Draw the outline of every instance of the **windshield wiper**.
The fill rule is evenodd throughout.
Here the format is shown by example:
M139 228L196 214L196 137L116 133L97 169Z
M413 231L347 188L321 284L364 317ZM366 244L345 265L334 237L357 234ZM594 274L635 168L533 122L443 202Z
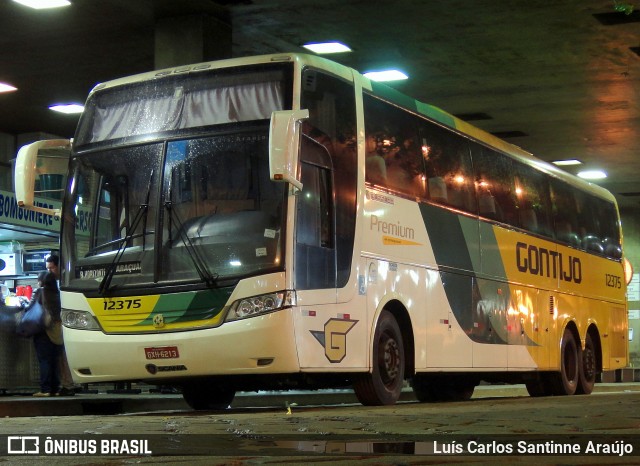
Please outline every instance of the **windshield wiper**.
M117 239L105 242L98 245L92 248L87 252L86 256L91 256L97 254L98 251L105 249L111 248L115 245L121 245L125 239L121 238L117 238ZM145 231L141 233L133 234L129 236L129 239L133 239L143 237L143 249L144 247L144 243L145 239L144 237L148 234L152 234L155 232L152 230L150 231Z
M149 179L149 187L146 194L145 203L140 205L126 236L120 240L120 244L110 265L107 269L98 289L99 293L102 294L109 289L110 284L117 269L117 267L127 248L129 243L137 236L135 233L140 222L144 218L143 230L142 234L143 240L143 250L145 245L146 233L146 226L147 214L149 207L149 203L151 188L151 181L153 178L153 171L152 169Z
M201 280L210 286L215 285L219 275L210 272L206 263L193 244L189 235L185 232L184 225L177 211L173 209L172 196L172 183L175 166L171 171L168 190L168 201L165 202L165 207L169 213L169 223L168 227L169 235L169 242L171 242L171 229L172 231L171 221L175 222L177 227L178 235L188 253Z
M104 291L108 290L112 279L115 274L118 265L131 240L139 236L134 233L143 217L146 219L146 214L148 211L148 198L147 203L140 205L130 229L131 233L128 234L123 238L119 240L120 244L111 263L107 269L98 289L99 293L103 294ZM145 232L142 233L144 243Z

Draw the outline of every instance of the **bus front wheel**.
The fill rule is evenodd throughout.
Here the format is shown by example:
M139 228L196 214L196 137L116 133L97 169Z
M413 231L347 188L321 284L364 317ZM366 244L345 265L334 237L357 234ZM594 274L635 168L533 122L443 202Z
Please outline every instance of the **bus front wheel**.
M373 340L372 372L358 378L354 384L354 391L359 401L364 405L375 406L396 404L400 396L404 381L405 356L402 335L396 320L389 311L383 310L378 321Z
M231 388L225 387L220 384L202 382L185 385L182 389L183 398L190 407L195 410L221 410L228 409L235 396L235 390Z

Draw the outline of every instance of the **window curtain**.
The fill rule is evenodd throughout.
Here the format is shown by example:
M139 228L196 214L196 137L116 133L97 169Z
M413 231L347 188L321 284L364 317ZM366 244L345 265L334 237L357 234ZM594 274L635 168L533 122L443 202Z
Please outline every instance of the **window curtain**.
M105 108L95 107L91 142L101 141L164 131L235 122L266 119L270 118L272 111L283 109L283 94L280 82L275 81L207 89L202 89L186 92L179 88L170 96L162 96L141 100L133 100Z

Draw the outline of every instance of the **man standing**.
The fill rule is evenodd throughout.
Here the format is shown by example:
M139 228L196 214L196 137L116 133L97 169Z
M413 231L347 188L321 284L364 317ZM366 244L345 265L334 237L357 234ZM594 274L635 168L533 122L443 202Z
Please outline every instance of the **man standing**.
M61 396L71 396L75 395L75 390L66 355L65 349L63 344L62 349L59 353L59 367L61 387L59 394ZM55 275L59 285L60 274L59 269L59 256L52 254L46 257L46 266L47 270Z

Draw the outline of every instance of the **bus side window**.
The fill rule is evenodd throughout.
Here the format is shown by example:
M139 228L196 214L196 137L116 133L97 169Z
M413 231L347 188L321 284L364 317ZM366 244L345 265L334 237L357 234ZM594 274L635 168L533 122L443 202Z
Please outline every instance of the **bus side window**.
M296 286L300 289L311 289L332 288L336 286L336 251L334 247L334 216L331 160L326 148L303 135L301 147L301 181L303 185L302 191L296 197L297 206L296 217L296 233L295 272Z
M332 216L330 170L303 162L302 168L303 190L298 199L297 243L326 248L332 248Z
M318 141L329 153L332 164L333 185L335 200L335 216L337 220L335 226L335 271L330 286L344 287L348 283L352 270L352 255L355 238L358 162L356 134L356 113L355 92L353 84L342 79L308 67L303 73L303 91L301 97L301 107L310 110L309 125L318 129L331 143ZM313 133L306 133L313 137Z
M530 167L517 162L513 162L515 171L516 191L519 226L524 229L533 233L549 237L553 237L553 232L550 220L550 210L551 212L549 189L547 178L544 174L536 171Z
M303 135L301 147L301 181L304 187L298 198L297 242L305 245L329 248L333 248L333 202L331 176L331 159L324 145L318 143Z
M620 233L620 225L610 221L610 219L617 218L617 212L614 204L600 199L596 200L595 216L599 224L599 230L602 241L603 251L606 256L613 259L620 259L622 256L622 251Z
M385 102L365 94L363 99L366 125L365 152L365 176L367 182L413 198L422 198L425 194L424 171L424 163L419 144L417 124L422 120L407 112Z
M423 122L420 129L422 141L421 151L425 164L428 198L433 202L452 207L475 214L477 209L472 181L470 153L466 139L459 137L450 131L429 122Z
M514 177L512 160L505 155L478 145L474 145L472 157L476 182L476 191L478 199L478 208L480 216L519 227L519 220L515 200L515 192Z
M551 187L551 193L552 207L555 235L558 240L566 243L574 247L580 247L581 239L579 232L576 202L572 190L559 181L552 180Z

